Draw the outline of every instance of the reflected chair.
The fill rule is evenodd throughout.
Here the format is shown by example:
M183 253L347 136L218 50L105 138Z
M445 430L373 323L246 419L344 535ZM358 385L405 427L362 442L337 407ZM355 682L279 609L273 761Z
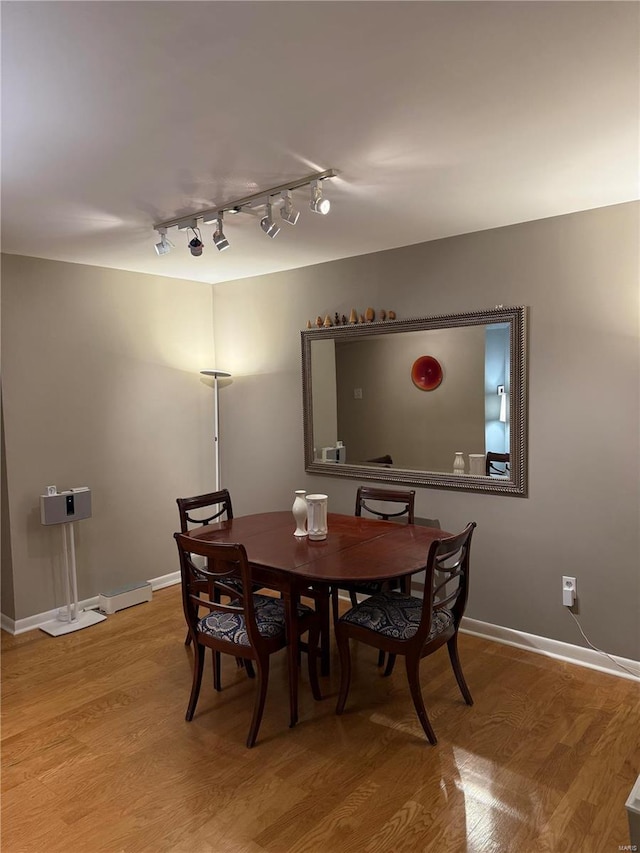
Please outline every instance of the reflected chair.
M420 661L446 644L455 677L465 702L472 706L473 700L461 668L457 645L459 626L465 610L468 596L471 539L476 523L470 523L460 534L432 542L429 550L425 569L425 592L422 599L399 592L387 590L366 599L341 617L335 627L336 638L341 661L341 681L336 713L342 715L347 699L351 677L350 639L363 642L389 654L390 672L397 655L404 655L408 681L413 702L423 729L430 743L435 744L437 739L426 712L420 685Z
M510 455L509 453L487 452L486 457L485 475L490 477L492 473L502 475L509 472ZM505 467L499 467L494 463L499 463Z
M206 647L214 650L214 689L221 691L219 653L227 653L255 663L257 671L255 704L246 744L250 748L255 744L263 713L267 690L271 655L287 646L284 600L254 593L246 552L243 545L196 540L177 532L175 536L179 552L184 613L194 647L193 684L186 714L186 721L192 721L200 691ZM317 670L318 643L320 623L315 610L298 603L299 633L308 632L308 663L309 679L314 699L321 699ZM206 569L194 564L193 555L205 558ZM241 589L228 585L228 580L241 580ZM210 613L201 618L198 611L205 607ZM221 603L221 596L230 596L230 603ZM207 587L208 597L203 597L203 582Z
M387 455L366 460L366 462L386 465L388 466L393 464L393 460L391 456L387 454Z

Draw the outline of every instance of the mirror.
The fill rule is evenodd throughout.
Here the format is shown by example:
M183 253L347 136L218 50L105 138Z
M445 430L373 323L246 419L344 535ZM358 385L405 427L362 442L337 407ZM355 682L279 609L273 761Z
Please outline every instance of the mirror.
M526 495L526 417L527 395L526 358L526 308L498 308L491 310L407 320L382 321L302 330L302 351L305 470L312 473L419 486Z

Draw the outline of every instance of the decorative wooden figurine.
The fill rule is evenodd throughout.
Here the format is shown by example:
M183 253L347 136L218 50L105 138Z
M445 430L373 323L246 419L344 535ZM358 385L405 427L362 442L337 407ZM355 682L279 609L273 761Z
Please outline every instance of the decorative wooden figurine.
M365 319L364 315L361 314L360 313L358 322L361 324L363 324L365 323Z
M372 322L375 318L375 312L373 308L369 307L366 310L365 316L365 320L368 322Z
M340 325L340 317L338 312L335 312L334 319L334 324L336 325Z
M379 319L384 321L386 318L386 313L385 309L381 309L379 313Z
M310 320L308 320L306 326L307 329L311 329L312 328L312 324Z
M321 326L322 328L323 322L322 318L319 314L316 319L316 326L320 328Z
M357 324L358 320L358 316L355 308L352 308L350 314L349 318L349 322L353 324Z
M348 323L348 322L347 318L345 314L343 314L341 320L342 324L344 325Z
M394 320L396 319L396 315L395 311L391 310L389 311L388 312L388 319L390 320Z
M325 317L324 322L323 324L325 328L331 327L332 326L332 322L329 314L328 313Z

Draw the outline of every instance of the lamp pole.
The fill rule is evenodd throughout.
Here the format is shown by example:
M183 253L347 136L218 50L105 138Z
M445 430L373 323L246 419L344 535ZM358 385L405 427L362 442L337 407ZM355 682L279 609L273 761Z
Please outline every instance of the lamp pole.
M220 377L224 378L231 377L230 373L222 370L212 369L200 371L202 375L212 376L214 379L214 439L215 461L216 468L215 475L215 490L219 492L220 486L220 465L219 442L219 391L218 380Z

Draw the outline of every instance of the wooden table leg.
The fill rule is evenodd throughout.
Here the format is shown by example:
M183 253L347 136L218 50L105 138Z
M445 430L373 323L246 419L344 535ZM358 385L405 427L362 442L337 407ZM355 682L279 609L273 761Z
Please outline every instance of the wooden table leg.
M287 648L289 675L290 717L290 727L294 727L298 720L298 667L299 639L297 605L298 596L290 588L282 593L285 607L286 625L288 644Z
M330 676L330 644L331 640L330 627L330 587L327 585L316 587L317 594L315 599L321 622L320 648L321 658L321 676Z

